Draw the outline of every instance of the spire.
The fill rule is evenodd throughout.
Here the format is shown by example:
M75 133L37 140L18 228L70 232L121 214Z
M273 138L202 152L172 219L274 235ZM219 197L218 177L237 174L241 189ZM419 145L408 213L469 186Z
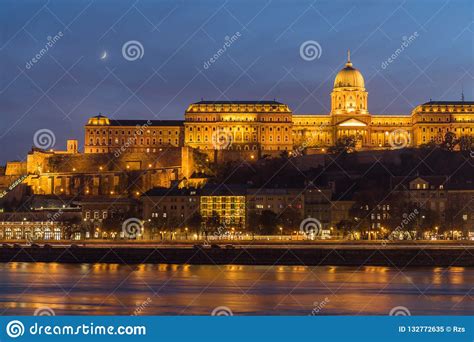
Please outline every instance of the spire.
M350 49L348 49L347 54L347 58L346 67L352 67L352 63L350 57Z
M463 84L462 86L461 97L461 101L464 102L465 98L464 97Z

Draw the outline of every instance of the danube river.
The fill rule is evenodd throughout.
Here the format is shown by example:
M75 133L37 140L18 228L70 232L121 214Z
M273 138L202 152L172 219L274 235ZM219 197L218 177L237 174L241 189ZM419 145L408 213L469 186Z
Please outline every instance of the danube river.
M457 267L447 268L412 268L400 269L389 267L345 267L261 266L237 266L153 265L144 264L133 267L113 264L6 263L1 263L0 268L0 311L2 315L31 315L40 307L45 312L53 312L58 315L209 315L217 306L219 312L237 315L386 315L397 306L400 313L408 311L413 315L474 315L474 269Z

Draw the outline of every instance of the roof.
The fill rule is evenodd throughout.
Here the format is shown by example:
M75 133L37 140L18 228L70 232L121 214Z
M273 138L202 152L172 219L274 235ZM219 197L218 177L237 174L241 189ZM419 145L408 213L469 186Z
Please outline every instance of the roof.
M175 196L188 196L195 195L199 194L199 189L191 188L179 188L175 186L176 187L168 188L158 187L150 189L141 196L144 197L154 197Z
M265 112L277 113L290 114L291 110L287 105L277 101L258 100L254 101L202 101L190 104L186 111L187 114L194 113L206 113L210 112L223 113L260 113L258 112L267 113Z
M423 103L423 105L474 105L474 101L428 101L430 102Z
M446 176L440 175L414 175L412 176L396 176L391 178L391 183L392 187L408 187L410 183L417 179L421 179L425 181L431 185L429 186L434 186L438 188L441 185L445 185L448 179Z
M246 195L247 189L246 185L234 184L211 184L207 183L202 189L202 195L207 196L242 196Z
M132 120L110 119L100 114L91 118L90 118L87 124L89 126L148 126L152 127L165 126L171 127L176 126L184 126L184 120Z
M157 126L183 126L185 121L181 120L110 120L110 125L113 126L134 126L138 125Z
M283 104L283 103L276 101L259 100L253 101L252 100L246 101L222 101L217 100L213 101L200 101L192 104L240 104L261 104L266 105L264 104L273 105L279 105Z

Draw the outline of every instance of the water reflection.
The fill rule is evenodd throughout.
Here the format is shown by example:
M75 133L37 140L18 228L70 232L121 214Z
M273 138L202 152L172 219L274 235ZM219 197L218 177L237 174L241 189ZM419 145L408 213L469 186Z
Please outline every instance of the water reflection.
M85 264L73 265L53 263L9 263L0 265L0 312L4 315L31 315L37 307L46 306L51 308L59 315L109 315L113 314L124 315L138 314L145 315L208 315L216 306L227 306L237 315L310 315L316 305L318 315L371 315L375 314L386 315L394 306L405 306L415 315L474 315L474 304L469 294L474 278L474 268L411 268L402 270L388 267L360 267L250 266L233 265L211 266L144 264L133 266L113 264Z

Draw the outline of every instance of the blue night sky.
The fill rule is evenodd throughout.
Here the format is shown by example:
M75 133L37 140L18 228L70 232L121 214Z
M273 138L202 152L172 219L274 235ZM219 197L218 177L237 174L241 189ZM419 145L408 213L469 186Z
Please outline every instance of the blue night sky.
M23 159L32 146L34 133L39 129L48 128L56 135L56 148L64 148L67 137L83 140L83 126L89 117L101 113L113 118L162 119L182 119L188 105L203 98L207 100L242 100L275 99L288 104L296 114L325 114L329 112L329 96L335 75L345 62L347 49L351 48L353 65L363 73L369 96L369 112L374 113L408 114L417 105L430 100L460 100L463 86L466 100L474 100L473 35L473 0L438 0L400 1L391 0L327 1L252 0L240 1L190 1L54 0L48 1L0 0L0 165L7 160ZM131 40L140 41L144 50L143 58L128 62L122 55L122 45ZM300 55L300 45L309 40L318 42L322 51L319 58L307 62ZM241 34L208 69L203 65L222 47L228 37ZM385 68L381 65L416 31L417 36L394 61ZM55 35L58 39L50 49L33 64L27 65Z

